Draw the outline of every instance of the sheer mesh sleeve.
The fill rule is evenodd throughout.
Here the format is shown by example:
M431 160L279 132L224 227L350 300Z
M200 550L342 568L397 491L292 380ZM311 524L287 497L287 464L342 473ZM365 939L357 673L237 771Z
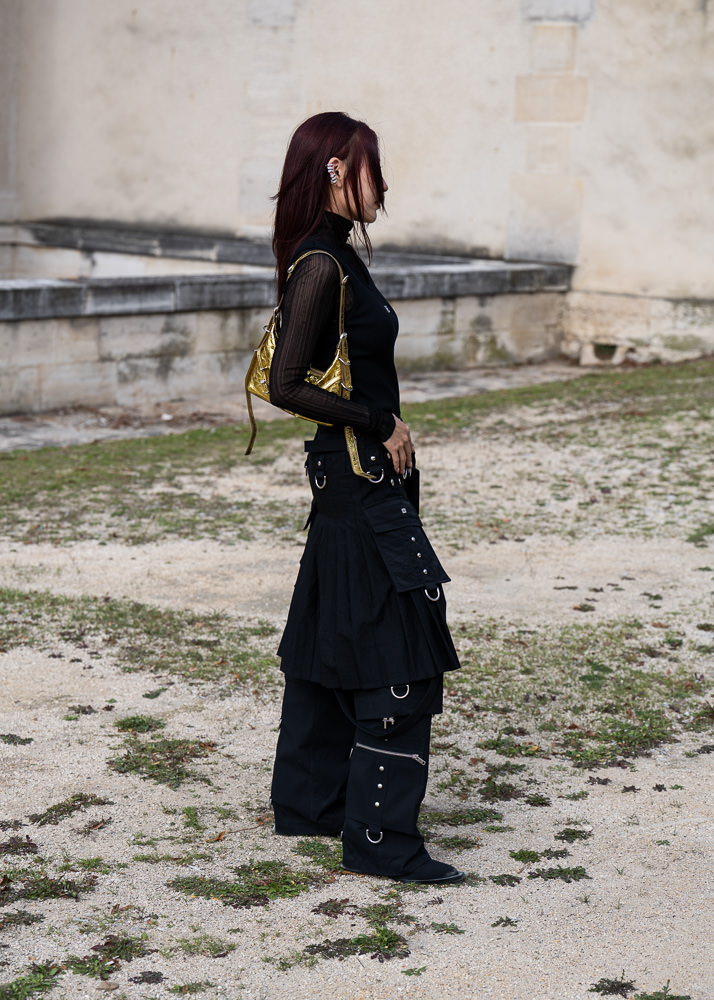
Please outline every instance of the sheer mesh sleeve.
M394 417L385 411L374 410L307 383L305 378L310 366L323 368L329 365L334 357L337 345L340 289L338 270L333 260L324 253L316 253L299 263L286 285L281 312L281 327L271 367L270 382L270 397L275 405L306 417L330 424L347 425L380 435L380 440L385 440L391 435L394 425ZM346 306L352 301L348 282Z

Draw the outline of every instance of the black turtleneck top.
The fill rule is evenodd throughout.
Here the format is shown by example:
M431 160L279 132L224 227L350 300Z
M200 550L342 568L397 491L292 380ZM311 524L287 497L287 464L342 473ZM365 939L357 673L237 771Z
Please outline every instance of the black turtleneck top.
M305 417L341 428L348 425L386 441L395 429L394 415L400 414L398 381L394 361L394 347L398 330L398 320L390 305L377 289L367 268L348 241L352 228L352 221L326 211L322 225L297 248L293 260L311 248L325 250L338 259L347 277L345 323L353 389L349 400L307 383L305 377L311 365L324 371L331 363L337 350L340 280L336 263L324 254L314 254L299 263L286 284L281 310L280 332L271 367L270 393L273 404ZM318 427L317 437L329 437L332 427Z

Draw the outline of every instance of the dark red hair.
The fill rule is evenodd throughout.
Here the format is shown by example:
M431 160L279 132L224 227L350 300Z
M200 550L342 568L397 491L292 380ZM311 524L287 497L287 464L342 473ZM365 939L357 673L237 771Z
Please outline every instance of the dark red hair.
M278 295L282 294L287 269L297 248L319 225L330 200L330 179L325 165L333 156L345 161L348 168L345 181L349 205L355 206L359 235L371 260L371 245L361 213L361 197L360 174L365 164L380 206L384 208L384 183L381 169L378 137L369 126L340 112L325 112L313 116L297 127L289 143L276 200L273 248L277 263Z

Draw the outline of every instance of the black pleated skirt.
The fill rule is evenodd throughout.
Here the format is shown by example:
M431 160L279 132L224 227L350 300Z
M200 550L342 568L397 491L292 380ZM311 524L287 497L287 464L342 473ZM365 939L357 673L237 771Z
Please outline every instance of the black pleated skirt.
M353 474L346 450L318 451L315 442L308 442L307 470L313 497L308 538L303 553L279 653L285 676L343 690L360 690L407 683L436 676L460 666L446 621L446 603L443 586L449 580L424 531L418 514L380 442L360 442L363 466L378 475L381 469L385 475L377 485Z

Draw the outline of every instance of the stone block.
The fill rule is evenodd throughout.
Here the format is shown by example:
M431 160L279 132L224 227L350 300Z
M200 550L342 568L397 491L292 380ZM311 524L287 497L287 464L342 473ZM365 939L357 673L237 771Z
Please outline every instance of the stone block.
M582 180L569 175L545 174L516 174L511 179L511 204L507 235L506 256L513 259L544 260L576 263L578 254L583 191Z
M132 358L153 357L180 357L192 353L194 348L196 325L196 315L187 313L171 313L167 315L135 315L119 317L103 317L99 318L99 354L101 359L119 361Z
M29 366L42 364L53 358L53 330L43 323L34 321L28 321L21 323L0 322L0 357L3 367L17 369Z
M81 282L31 279L4 281L0 283L0 320L15 320L83 315L85 308L85 288Z
M530 51L532 72L536 74L563 73L572 73L575 67L575 57L577 34L577 26L570 24L542 24L534 26L532 30Z
M98 361L93 363L86 363L59 365L44 365L39 368L40 404L37 408L43 410L78 404L94 406L111 405L116 401L117 379L116 366L111 362Z
M25 368L3 367L0 371L0 415L35 412L42 410L39 383L39 368L35 366Z
M631 296L617 296L583 292L575 292L568 295L565 322L566 339L580 344L617 345L624 344L629 345L636 341L645 342L649 341L652 300L645 297Z
M533 123L578 123L584 121L588 106L589 88L587 76L543 73L521 76L516 78L515 113L514 120L518 122Z
M56 320L36 321L53 329L53 356L56 364L94 363L100 360L99 353L99 328L96 318L68 318Z
M593 16L595 0L521 0L521 15L524 20L537 21L571 21L581 24L585 23Z
M566 125L538 125L526 125L526 172L531 173L553 173L564 174L568 172L571 165L572 156L571 151L571 127Z
M174 279L126 278L121 280L109 279L99 279L88 284L86 310L87 314L106 315L113 315L142 313L173 312L176 307L176 292Z
M714 301L700 300L674 300L637 296L574 292L567 297L564 346L565 353L583 364L617 364L624 360L646 363L655 361L672 362L711 355L714 351Z
M220 311L204 311L196 314L195 353L231 352L236 350L249 353L256 347L263 335L263 329L271 314L270 307L263 309L255 309Z
M546 360L558 356L563 335L563 297L556 293L545 293L526 296L514 297L510 328L509 344L513 356L522 362L534 362Z
M212 395L229 391L225 374L221 371L222 355L215 354L187 357L155 357L129 358L117 363L117 404L130 406L141 405L152 402Z
M271 307L275 305L276 291L272 271L261 274L247 274L224 276L205 276L177 279L176 284L176 310L181 311Z

